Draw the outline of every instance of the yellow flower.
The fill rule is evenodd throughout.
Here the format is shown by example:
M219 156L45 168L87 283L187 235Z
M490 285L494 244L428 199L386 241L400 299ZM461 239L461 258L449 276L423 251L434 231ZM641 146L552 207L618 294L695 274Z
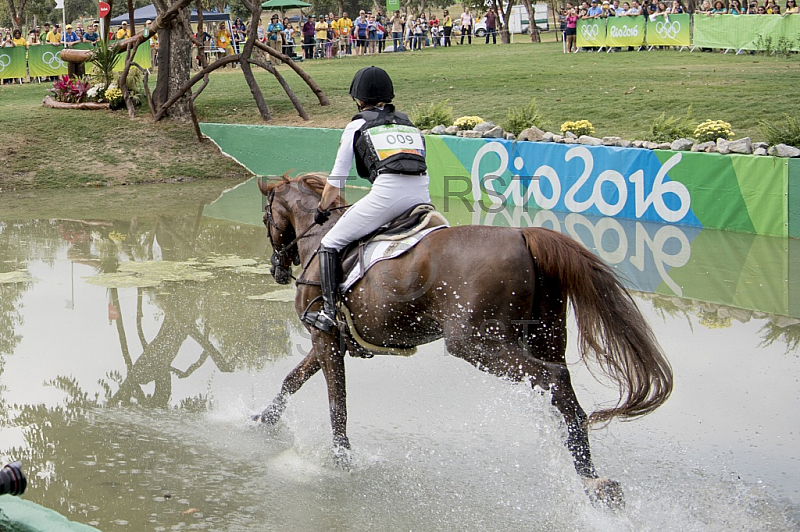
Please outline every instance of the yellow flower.
M484 119L478 116L464 116L455 120L453 123L455 126L462 130L470 130L474 128L477 124L484 122Z

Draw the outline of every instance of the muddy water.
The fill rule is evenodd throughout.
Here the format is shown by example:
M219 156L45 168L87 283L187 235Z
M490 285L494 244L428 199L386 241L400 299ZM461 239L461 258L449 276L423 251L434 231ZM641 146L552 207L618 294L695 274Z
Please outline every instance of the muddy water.
M25 497L106 531L181 530L247 531L274 530L794 530L800 526L800 410L800 332L791 302L780 300L785 269L766 274L747 266L732 274L736 248L786 250L788 242L673 230L659 241L660 227L619 226L617 233L607 230L613 223L545 215L539 219L579 235L603 227L601 238L587 243L623 273L674 366L676 387L670 402L648 418L591 432L598 471L624 483L628 507L616 515L589 505L560 441L564 436L546 400L522 386L502 382L448 356L440 341L425 347L413 358L348 359L348 406L355 467L347 473L331 466L325 380L316 376L292 400L283 422L276 428L256 427L247 417L269 403L285 375L308 349L308 339L294 314L290 290L276 285L266 271L269 248L255 208L215 203L224 183L91 191L34 193L3 197L0 210L0 457L23 460L31 481ZM582 365L573 368L578 395L587 410L614 398L614 390L596 383ZM515 216L491 216L477 211L451 215L458 222L521 224ZM726 248L727 258L720 268L701 259L704 248Z

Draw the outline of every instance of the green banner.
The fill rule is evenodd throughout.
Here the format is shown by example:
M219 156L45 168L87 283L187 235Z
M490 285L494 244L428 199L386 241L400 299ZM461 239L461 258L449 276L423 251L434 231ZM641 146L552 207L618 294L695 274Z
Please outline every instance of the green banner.
M606 46L606 30L605 19L592 19L590 20L578 20L576 28L577 36L576 44L579 48L586 47L599 47Z
M57 46L46 44L41 45L30 46L28 50L28 60L31 77L43 77L64 75L67 74L67 64L60 59L61 46Z
M694 47L742 50L764 50L768 48L777 49L779 41L784 42L792 51L800 51L800 15L792 15L783 16L745 15L723 15L711 16L697 15L694 19L693 43Z
M146 41L140 44L136 50L133 61L143 68L148 69L151 67L150 42ZM127 52L123 51L119 54L120 58L113 70L121 72L124 68L126 55ZM109 47L113 46L115 42L110 42Z
M691 36L690 32L691 22L691 15L687 14L670 15L658 16L654 20L648 18L646 40L648 46L691 46Z
M607 18L606 41L607 46L620 47L627 46L638 47L643 46L645 41L645 17L641 16L626 17Z
M0 79L17 78L23 78L27 77L26 57L26 49L23 47L4 48L0 48Z
M387 0L386 5L386 10L387 14L392 14L396 11L401 9L401 5L399 0Z

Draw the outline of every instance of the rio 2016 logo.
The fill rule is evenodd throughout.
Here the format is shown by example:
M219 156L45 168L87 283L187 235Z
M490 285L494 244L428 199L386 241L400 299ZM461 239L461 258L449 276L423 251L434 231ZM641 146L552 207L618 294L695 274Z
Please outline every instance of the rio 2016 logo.
M675 39L681 30L681 26L680 22L676 21L660 21L656 23L656 33L663 39Z
M599 34L599 24L593 24L591 25L583 25L580 30L582 36L587 40L593 40L597 38Z
M60 52L56 53L50 52L49 51L42 54L42 62L52 69L56 70L60 68L65 68L66 64L61 60L60 56Z
M622 37L639 37L639 26L628 27L626 24L621 27L610 26L609 31L610 36L615 38Z
M11 62L11 59L9 55L5 54L1 55L0 56L0 72L1 72L6 69L5 68L9 66Z

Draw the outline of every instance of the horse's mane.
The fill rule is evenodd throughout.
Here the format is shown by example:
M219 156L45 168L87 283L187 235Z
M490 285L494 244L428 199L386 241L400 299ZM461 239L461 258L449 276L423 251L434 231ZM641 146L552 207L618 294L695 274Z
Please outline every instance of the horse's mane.
M299 190L307 190L321 196L327 180L326 174L310 172L291 179L287 174L280 176L280 180L272 179L266 182L260 180L258 184L263 195L267 195L273 190L282 185L296 183ZM345 201L338 195L330 207L339 207L345 205Z

